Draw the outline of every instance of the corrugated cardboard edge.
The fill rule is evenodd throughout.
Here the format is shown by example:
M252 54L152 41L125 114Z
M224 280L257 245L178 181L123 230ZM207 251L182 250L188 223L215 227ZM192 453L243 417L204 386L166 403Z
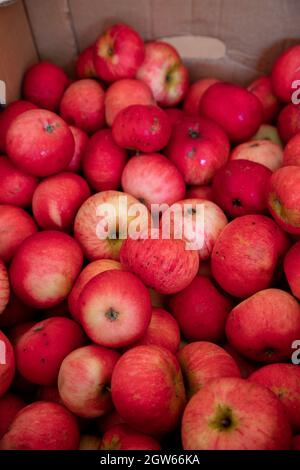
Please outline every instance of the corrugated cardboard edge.
M20 97L20 88L23 75L28 66L37 61L38 57L24 6L22 0L4 7L0 8L0 42L1 46L0 63L0 80L4 81L6 86L6 101L9 102Z

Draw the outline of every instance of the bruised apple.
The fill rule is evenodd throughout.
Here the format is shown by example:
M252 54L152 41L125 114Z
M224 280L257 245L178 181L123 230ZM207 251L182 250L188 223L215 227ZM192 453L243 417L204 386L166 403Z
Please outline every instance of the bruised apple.
M131 105L119 112L113 124L112 129L113 137L118 145L122 148L136 150L147 153L150 153L158 151L165 147L170 137L171 131L169 120L165 112L157 106L151 105Z
M53 317L34 324L21 335L15 347L16 359L17 368L23 377L32 382L41 385L50 385L54 383L57 378L60 366L64 358L72 351L85 343L85 337L82 330L79 325L72 320L62 317Z

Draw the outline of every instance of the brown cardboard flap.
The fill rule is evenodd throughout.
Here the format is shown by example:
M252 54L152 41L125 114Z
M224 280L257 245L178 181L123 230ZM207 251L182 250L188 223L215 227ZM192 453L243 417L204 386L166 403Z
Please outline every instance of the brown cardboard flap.
M20 93L20 87L23 74L27 67L38 60L36 51L25 11L22 1L17 2L0 8L0 42L1 46L0 59L0 80L4 81L6 86L7 103L19 97Z

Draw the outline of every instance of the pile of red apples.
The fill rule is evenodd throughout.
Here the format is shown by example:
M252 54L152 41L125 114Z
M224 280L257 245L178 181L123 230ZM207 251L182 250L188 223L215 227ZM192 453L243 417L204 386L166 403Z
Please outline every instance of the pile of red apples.
M10 103L0 115L0 450L58 449L145 450L173 449L200 450L235 449L268 450L300 449L300 150L300 107L297 96L300 74L300 45L288 49L277 59L269 76L260 76L246 88L208 76L189 85L189 73L175 48L161 41L144 42L136 31L122 23L106 29L93 44L80 54L76 66L76 79L69 79L61 68L49 62L40 62L27 69L22 86L22 99ZM126 196L129 207L139 205L148 214L152 204L174 205L204 205L203 245L196 250L186 250L186 238L98 238L97 233L97 207L105 203L117 208L120 198ZM118 211L118 224L130 218L129 212Z

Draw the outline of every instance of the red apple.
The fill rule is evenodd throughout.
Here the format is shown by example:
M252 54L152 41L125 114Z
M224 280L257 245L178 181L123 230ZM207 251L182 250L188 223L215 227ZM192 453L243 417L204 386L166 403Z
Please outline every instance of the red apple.
M202 97L200 104L200 114L201 114L213 120L223 128L232 142L242 142L250 139L262 123L263 117L263 109L261 104L257 97L249 91L237 85L223 82L219 82L209 87Z
M199 108L202 97L207 89L212 85L220 81L215 78L204 78L197 81L190 86L186 95L183 105L183 110L187 113L193 116L198 116L199 112Z
M23 113L15 119L8 130L6 143L8 156L15 165L21 170L34 176L48 176L64 169L71 161L74 151L74 139L72 134L66 123L58 116L50 111L44 110L31 110Z
M98 76L103 80L109 82L113 82L122 78L134 78L138 69L143 62L145 55L145 49L143 41L139 34L133 29L122 23L112 25L102 33L95 42L94 49L94 65Z
M282 405L272 392L257 384L251 383L239 378L226 377L213 380L200 390L189 402L184 412L182 424L182 433L183 449L188 450L286 450L291 448L291 430Z
M167 311L162 308L152 308L152 313L150 322L148 327L145 333L137 342L129 347L135 347L141 345L151 345L163 347L168 350L174 354L178 351L179 346L180 342L180 330L177 321Z
M121 265L118 261L107 259L100 259L90 263L82 270L75 283L68 297L68 304L69 310L74 319L78 320L79 316L79 298L83 289L89 281L97 275L105 271L115 269L121 269Z
M125 167L122 174L122 186L124 191L132 195L145 204L150 210L152 204L166 204L170 205L184 197L185 191L185 184L182 176L175 166L165 157L159 154L147 154L132 157L128 162Z
M300 369L297 365L277 363L278 364L271 364L263 367L254 372L250 377L249 381L254 382L266 387L274 393L282 403L288 416L291 425L294 432L300 432Z
M30 329L37 324L36 323L36 322L32 320L32 321L23 322L16 325L9 330L8 335L10 341L15 350L15 348L21 337Z
M79 175L69 172L63 172L45 179L37 186L33 196L32 208L35 219L40 227L45 230L53 230L70 231L73 227L74 220L79 208L83 203L91 194L89 187L85 180Z
M44 61L30 67L25 74L23 81L23 94L26 99L39 107L53 111L58 109L62 96L69 82L69 80L62 68L50 62Z
M213 195L212 186L210 185L200 185L198 186L190 186L186 191L186 196L185 194L186 199L202 199L214 202Z
M280 100L287 103L291 101L292 94L295 90L293 85L295 81L300 79L300 46L298 45L292 47L288 49L279 56L273 66L271 77L272 83L272 87L275 94Z
M21 208L9 205L0 205L0 257L5 262L9 262L12 258L20 244L31 235L37 232L37 228L35 223L31 216Z
M118 260L121 247L129 231L122 228L125 226L130 229L131 224L135 224L135 221L140 222L142 228L148 231L149 216L148 211L145 206L132 196L125 193L110 190L95 194L85 201L79 210L75 219L74 228L75 237L81 245L85 255L90 260L95 260L105 258ZM112 210L107 213L106 207Z
M196 276L192 282L184 289L170 298L169 305L171 311L178 323L183 336L190 341L206 341L219 342L224 336L226 319L232 307L232 302L215 286L210 278L202 275L203 276Z
M63 119L69 124L77 127L89 134L91 134L102 128L105 122L104 111L104 98L105 94L103 88L100 83L92 79L81 79L70 84L63 96L60 105L60 113Z
M70 411L79 416L85 418L93 418L101 416L111 410L112 406L110 388L111 376L115 365L120 356L117 352L95 345L89 345L73 351L64 359L59 370L58 383L59 393L63 403Z
M90 339L94 342L106 347L118 348L126 346L135 342L141 338L145 333L150 322L152 309L149 292L140 280L131 273L120 270L108 270L97 275L90 280L83 288L79 300L79 319L83 328Z
M101 446L102 440L100 437L92 435L81 435L80 441L79 445L78 450L85 450L83 451L92 450L100 450Z
M134 450L160 450L161 448L159 442L158 442L148 435L137 432L129 426L125 424L120 424L113 427L104 433L101 446L101 450L119 450L123 451Z
M76 75L79 79L90 78L97 78L97 74L95 69L93 57L94 55L94 46L92 45L86 48L80 53L76 62Z
M262 124L254 136L252 136L251 140L267 140L277 144L278 145L282 148L283 144L279 136L277 128L275 126L268 124Z
M229 156L229 142L227 136L219 126L210 120L200 117L193 117L187 116L173 126L171 137L166 150L166 154L177 167L182 174L187 184L196 185L202 185L210 183L216 171L225 164Z
M12 423L8 431L3 437L0 443L0 450L75 450L78 448L80 436L77 422L74 416L61 405L54 403L39 401L27 406L20 411Z
M129 106L134 105L153 105L155 102L151 90L148 85L140 80L132 79L123 79L117 81L110 86L107 91L105 97L105 111L106 121L109 126L111 126L119 112Z
M0 329L0 398L6 393L10 386L13 380L15 372L15 361L13 348L10 342L7 337L3 334Z
M222 348L213 343L202 341L204 342L195 342L185 345L178 353L178 358L185 381L187 391L189 398L190 398L206 385L212 379L224 377L240 377L240 371L234 359Z
M153 435L163 435L173 430L178 423L185 403L185 394L182 375L177 360L169 350L155 346L139 346L126 352L119 360L114 369L112 377L112 396L114 404L118 412L127 423L138 431Z
M0 440L8 430L15 417L20 410L26 406L25 401L18 396L12 393L8 393L0 398Z
M290 359L293 351L292 346L293 341L300 338L300 307L297 301L288 293L279 289L266 289L255 294L236 306L229 314L226 325L226 333L228 340L237 351L247 358L251 360L270 363L288 360Z
M283 160L283 152L281 147L277 144L269 140L256 140L252 141L246 142L235 147L232 152L230 156L230 160L246 160L254 162L263 165L272 171L275 171L282 166Z
M173 107L170 108L165 108L164 110L166 114L168 117L171 128L181 120L185 115L186 117L186 113L181 109Z
M119 188L121 181L122 172L126 163L127 157L126 151L117 145L112 136L112 131L106 128L95 133L91 138L85 150L82 163L84 175L87 180L94 190L99 191L114 190Z
M36 109L35 105L27 101L23 100L18 100L9 104L0 114L0 152L6 152L6 138L7 132L10 126L14 119L24 112L29 110Z
M118 145L123 148L137 150L146 153L150 153L158 151L165 147L170 137L171 132L171 128L168 117L164 111L158 107L153 105L131 105L119 112L113 124L112 129L113 137Z
M120 254L120 258L122 266L140 277L143 282L148 286L153 288L158 292L164 294L170 294L178 292L185 288L191 282L198 272L199 264L199 256L197 251L186 250L186 245L183 240L175 239L164 239L160 238L156 239L133 239L129 238L123 242Z
M75 145L75 147L72 159L68 165L65 169L66 171L79 172L81 169L83 155L87 145L88 141L88 137L86 133L82 130L78 128L73 126L68 126L71 131L74 139Z
M299 265L300 259L300 241L296 242L289 250L286 255L284 261L284 271L290 288L294 296L300 299L300 263Z
M300 194L298 190L300 183L300 166L287 166L279 169L273 174L270 180L268 195L268 206L271 214L275 220L286 232L297 235L300 234Z
M175 48L169 44L161 41L153 41L145 44L145 59L137 73L137 78L146 83L150 88L157 103L162 106L175 106L183 99L187 91L189 82L188 70L183 64L179 55Z
M226 216L219 206L210 201L199 199L187 199L179 201L173 205L163 213L161 221L162 228L169 226L169 218L170 224L171 236L175 238L182 238L186 243L186 249L197 250L201 260L206 260L210 258L215 242L228 222Z
M256 215L248 215L236 218L225 227L215 244L212 252L211 265L213 277L224 290L235 297L247 297L271 285L278 262L288 248L289 244L287 238L279 227L269 218L262 215L254 214Z
M300 132L300 109L299 105L297 105L290 103L283 108L278 116L277 127L280 137L284 143L288 143L290 139Z
M115 409L114 410L97 419L96 421L97 425L97 430L98 428L102 435L103 434L113 427L120 424L124 424L124 421Z
M16 361L18 370L24 378L34 383L41 385L50 385L54 383L57 378L60 366L64 358L72 351L85 343L85 337L79 325L72 320L61 317L53 317L35 324L31 328L26 330L19 338L15 346Z
M292 137L286 145L283 152L283 165L286 166L300 166L300 131L299 133Z
M271 77L267 76L261 76L255 80L249 85L247 89L251 92L258 98L261 103L263 110L263 122L266 123L273 122L275 118L276 118L280 108L280 104L272 89Z
M76 241L68 235L60 232L52 231L44 231L33 235L25 240L21 245L13 259L10 269L10 277L13 289L16 294L24 303L37 308L48 308L57 305L67 297L81 269L83 258L81 250Z
M247 160L231 160L216 173L213 182L213 193L215 202L222 208L229 217L233 218L248 214L262 214L267 212L267 188L272 174L271 170L260 164Z
M3 261L0 258L0 314L2 314L7 306L9 301L10 293L10 288L8 275L6 267Z
M97 39L94 46L94 64L96 72L100 78L106 81L111 82L121 79L128 78L134 78L138 69L144 60L145 53L143 40L135 30L124 24L120 23L112 26L105 30Z
M24 173L16 167L13 163L3 156L0 156L0 185L1 189L0 196L0 204L10 204L21 207L27 207L31 205L33 194L39 181L34 177Z

